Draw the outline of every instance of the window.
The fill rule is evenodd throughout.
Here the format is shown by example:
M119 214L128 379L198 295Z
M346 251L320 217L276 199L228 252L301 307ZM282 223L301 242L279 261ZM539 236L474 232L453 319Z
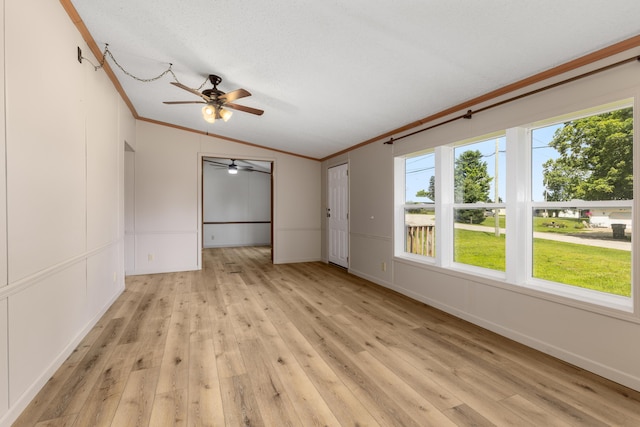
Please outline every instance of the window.
M436 198L435 191L435 152L428 152L412 157L406 158L404 162L405 170L405 192L403 237L404 241L403 252L428 257L435 258L435 202Z
M532 245L532 279L539 279L626 297L631 297L631 245L633 193L633 109L629 106L614 109L532 129L531 133L532 185L531 194L532 202L531 223L533 232Z
M396 164L403 172L397 175L396 187L403 195L397 220L396 256L498 280L510 287L523 287L625 311L633 311L632 250L634 174L633 167L633 99L622 101L526 126L507 129L503 132L448 145L398 158Z
M453 216L454 221L453 256L454 262L505 272L505 181L506 152L504 135L494 138L458 146L454 148L453 189L454 193Z

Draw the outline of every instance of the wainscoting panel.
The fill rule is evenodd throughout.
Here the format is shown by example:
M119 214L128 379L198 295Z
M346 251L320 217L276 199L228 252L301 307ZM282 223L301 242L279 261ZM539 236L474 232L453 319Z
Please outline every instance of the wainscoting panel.
M74 347L68 348L82 331L87 323L86 308L87 304L86 271L86 262L82 260L50 275L42 278L29 286L24 287L18 292L8 297L8 321L9 363L11 367L10 386L10 403L12 407L32 387L38 390L58 366L58 360L67 355Z

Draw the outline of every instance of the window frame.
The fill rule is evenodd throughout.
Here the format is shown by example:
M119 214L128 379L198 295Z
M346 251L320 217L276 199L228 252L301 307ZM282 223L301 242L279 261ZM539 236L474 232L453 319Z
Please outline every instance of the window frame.
M638 288L633 278L636 274L637 243L632 239L631 266L631 295L627 297L533 277L533 209L543 207L589 207L606 206L627 207L631 209L632 224L636 224L638 212L634 207L634 201L638 196L640 176L640 154L637 149L639 128L638 121L638 98L626 95L613 102L605 103L530 123L435 147L435 182L438 199L434 201L436 220L436 255L433 259L407 253L396 243L394 257L400 261L411 261L422 265L445 269L455 275L461 274L471 280L564 303L626 318L631 314L635 320L640 314ZM531 133L534 129L632 106L634 119L633 164L633 200L548 202L534 202L532 196L532 175ZM455 224L453 214L455 208L465 208L475 204L453 203L454 152L455 147L494 138L503 134L506 139L506 201L502 203L483 203L482 208L506 209L505 272L454 262L453 257L453 232ZM397 210L395 222L404 224L405 193L404 170L404 160L421 153L417 151L395 157L396 195L401 185L401 210ZM404 243L404 236L396 230L396 236L401 236ZM396 207L399 201L396 196Z

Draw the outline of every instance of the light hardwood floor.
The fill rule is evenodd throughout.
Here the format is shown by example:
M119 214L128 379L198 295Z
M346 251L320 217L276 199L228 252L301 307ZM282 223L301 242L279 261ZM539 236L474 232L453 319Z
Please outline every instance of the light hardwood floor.
M205 249L203 271L128 277L125 291L18 419L16 426L349 426L498 426L640 425L640 394L353 276L336 267L318 263L271 265L268 248Z

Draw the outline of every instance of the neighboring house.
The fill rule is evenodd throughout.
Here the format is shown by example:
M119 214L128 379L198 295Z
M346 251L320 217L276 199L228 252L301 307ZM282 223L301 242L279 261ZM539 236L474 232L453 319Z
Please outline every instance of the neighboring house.
M632 214L629 209L615 208L608 209L603 208L591 210L590 222L591 226L601 228L610 228L612 224L623 224L626 226L627 230L631 228L632 224Z

